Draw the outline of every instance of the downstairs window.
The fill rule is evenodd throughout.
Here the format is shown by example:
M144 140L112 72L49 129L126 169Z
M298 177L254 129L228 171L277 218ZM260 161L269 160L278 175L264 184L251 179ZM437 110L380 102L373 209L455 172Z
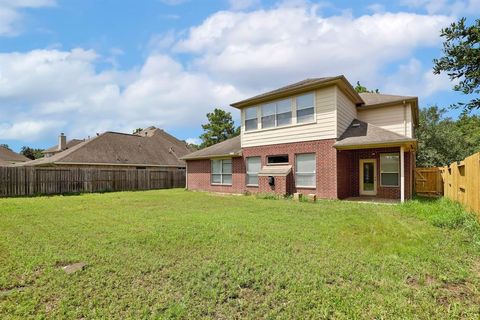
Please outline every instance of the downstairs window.
M231 185L232 183L232 159L222 159L220 160L212 160L211 163L212 167L211 182L212 184Z

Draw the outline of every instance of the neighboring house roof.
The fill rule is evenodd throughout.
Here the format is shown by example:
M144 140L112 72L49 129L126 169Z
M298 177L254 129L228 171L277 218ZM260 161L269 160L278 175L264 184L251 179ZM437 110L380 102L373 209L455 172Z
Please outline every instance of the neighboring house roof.
M305 92L326 86L336 84L348 94L354 103L362 105L363 101L346 78L342 75L338 76L306 79L274 90L231 104L232 107L241 108L267 101Z
M196 151L185 156L180 159L184 160L205 159L218 157L231 156L229 157L236 156L241 156L242 152L241 147L241 140L240 136L236 136L236 137L229 139L206 148Z
M0 160L2 160L8 162L23 162L30 161L30 159L20 154L14 152L4 147L0 146Z
M12 164L10 163L0 159L0 167L10 166Z
M71 148L80 143L84 142L85 140L76 139L72 139L72 140L67 141L65 150ZM58 144L56 145L51 147L41 152L44 154L49 153L57 153L62 151L60 150L58 150Z
M333 146L340 149L343 148L365 146L371 146L380 145L410 143L415 144L417 139L410 138L359 120L355 119L337 141Z
M128 134L113 132L106 132L98 136L82 142L68 149L58 153L48 158L43 158L31 161L22 165L29 166L45 166L58 164L83 165L128 165L151 166L163 166L184 167L185 163L181 157L191 152L185 142L179 140L160 129L151 127L137 134Z

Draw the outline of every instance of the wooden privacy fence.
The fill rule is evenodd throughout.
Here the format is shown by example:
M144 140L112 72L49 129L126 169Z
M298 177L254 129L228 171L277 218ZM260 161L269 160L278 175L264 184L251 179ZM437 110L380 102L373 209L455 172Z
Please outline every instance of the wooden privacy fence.
M423 196L432 197L440 197L443 193L443 183L441 173L441 169L437 167L430 167L426 168L415 168L415 189L416 193Z
M43 195L74 193L84 193L114 191L127 191L157 189L178 188L185 187L185 170L180 170L170 171L159 169L110 169L88 168L52 168L30 167L0 167L0 197Z
M480 220L480 152L466 158L465 160L453 163L449 166L440 168L444 184L444 196L461 203L470 210L475 211Z

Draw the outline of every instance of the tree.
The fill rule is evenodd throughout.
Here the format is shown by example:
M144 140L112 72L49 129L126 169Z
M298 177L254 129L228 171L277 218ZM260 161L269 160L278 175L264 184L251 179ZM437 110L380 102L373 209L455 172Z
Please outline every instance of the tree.
M235 126L230 112L227 112L221 109L215 108L212 113L207 113L208 123L202 125L204 132L200 137L202 141L200 148L204 148L215 144L236 136L240 134L240 128Z
M436 74L446 72L452 81L460 81L452 88L467 95L480 93L480 19L476 20L473 25L469 26L465 25L466 19L462 17L458 22L454 22L448 27L441 30L441 36L445 39L443 45L443 50L444 56L439 59L433 59L434 65L433 72ZM452 107L462 108L468 111L480 108L480 98L476 97L466 103L462 102L452 105Z
M480 117L475 115L469 115L466 111L456 120L445 117L446 109L434 106L420 110L419 127L416 132L416 136L418 140L417 166L421 167L436 166L444 166L456 161L461 160L474 153L480 151Z
M132 134L136 134L144 130L142 129L144 128L138 128L134 130L133 130Z
M12 151L12 150L9 146L8 144L0 144L0 147L2 147L8 150Z
M33 160L44 157L43 156L42 151L45 151L42 149L37 149L25 146L23 146L20 153L26 157L32 160Z
M379 90L380 89L370 90L369 90L365 87L361 85L359 81L357 81L357 83L354 89L357 93L380 93Z

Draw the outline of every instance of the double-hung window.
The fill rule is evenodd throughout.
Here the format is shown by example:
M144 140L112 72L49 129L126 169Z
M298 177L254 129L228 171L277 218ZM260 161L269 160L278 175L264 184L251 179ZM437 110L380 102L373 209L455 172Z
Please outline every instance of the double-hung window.
M314 93L310 93L310 94L303 95L296 97L296 107L297 123L301 123L310 122L314 121Z
M285 99L273 103L269 103L261 106L262 120L262 128L272 128L272 127L288 125L292 123L292 103L291 99Z
M245 109L245 130L248 131L253 130L257 130L258 128L257 108L258 107L251 107Z
M259 157L249 157L246 159L247 163L246 167L247 171L247 185L250 186L258 186L258 174L261 168L261 158Z
M220 160L213 160L211 161L212 169L211 180L212 184L232 185L232 160L230 159L222 159Z
M296 166L295 170L296 178L296 187L316 187L316 156L314 152L309 154L300 154L296 155Z
M292 123L292 104L291 99L285 99L287 100L282 100L277 102L276 105L276 126L281 126L288 125Z
M261 107L262 117L261 121L262 123L262 129L268 128L275 127L276 117L276 104L274 103L271 103L264 105Z
M399 153L384 153L380 155L380 176L381 186L391 187L395 187L399 186L399 171L400 167L399 162L400 162Z

